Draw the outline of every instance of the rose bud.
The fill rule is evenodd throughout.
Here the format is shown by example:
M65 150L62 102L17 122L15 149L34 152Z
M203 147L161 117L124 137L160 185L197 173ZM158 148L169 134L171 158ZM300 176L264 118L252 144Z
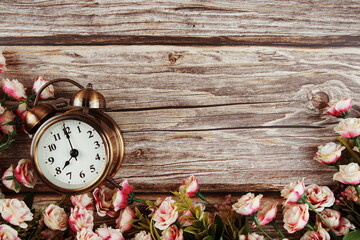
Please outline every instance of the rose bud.
M125 239L122 234L120 230L118 229L114 229L110 227L105 226L107 225L103 225L95 231L102 239L111 240L125 240Z
M239 240L265 240L265 237L261 235L259 235L256 233L250 233L247 235L241 235L239 236Z
M178 216L178 211L176 211L176 207L174 205L175 201L170 197L167 197L161 204L157 210L155 212L153 216L153 219L155 223L154 226L160 230L164 230L166 229L177 220Z
M76 206L73 208L71 208L71 213L68 220L70 228L75 232L77 232L84 228L93 229L94 223L93 211L89 211L84 208L78 207L80 206Z
M2 177L3 180L2 181L3 185L9 189L14 191L17 193L20 191L21 187L21 186L17 181L14 174L14 168L12 164L11 164L9 168L5 171ZM7 178L11 178L12 179L7 179Z
M247 194L242 196L237 202L232 205L233 211L234 209L237 213L245 216L250 215L254 213L259 210L260 205L260 201L263 195L261 194L260 194L255 197L256 196L252 193L247 193Z
M185 210L187 211L183 211L179 212L179 216L178 220L177 220L182 227L192 226L190 225L192 225L192 221L189 219L194 219L194 217L190 210Z
M65 231L67 228L67 222L68 218L66 213L64 209L56 205L52 204L51 204L46 207L43 214L44 220L45 225L52 230L56 230Z
M348 98L344 98L334 103L327 108L325 109L324 113L327 114L331 115L335 117L342 117L343 115L347 115L352 106L352 99Z
M3 79L2 82L2 88L5 93L6 94L11 97L19 101L22 100L23 100L27 97L26 95L24 86L17 80L16 79L12 80L7 79Z
M9 226L5 224L1 224L0 227L0 239L9 240L21 240L18 236L18 232L16 230Z
M334 204L335 200L335 198L333 192L326 186L319 186L314 184L309 186L308 186L305 191L305 192L307 196L307 200L316 208L314 209L318 211L319 212L323 211L325 207L330 207Z
M54 96L54 87L51 85L50 85L44 89L41 93L40 95L40 99L44 99L53 98ZM39 77L35 79L33 86L33 88L32 88L35 94L39 94L38 93L40 89L44 84L48 82L40 76Z
M146 231L142 231L138 233L135 235L135 236L133 240L152 240L150 233L144 232Z
M306 204L296 204L294 205L288 205L285 207L283 219L284 224L284 228L290 233L293 233L302 229L305 227L309 219L309 206Z
M125 180L120 184L122 187L121 191L120 189L118 189L116 190L114 196L113 194L113 199L114 211L117 211L126 207L129 203L128 201L130 193L132 192L132 189L129 184L127 180Z
M18 162L17 166L14 171L15 176L17 181L21 184L25 186L25 187L32 188L34 187L37 181L37 179L35 175L34 170L32 163L30 159L22 159Z
M360 174L359 165L356 163L351 163L347 165L340 165L339 168L339 172L335 173L332 179L340 182L344 184L355 185L359 184L360 182Z
M191 198L192 197L199 191L199 188L198 179L193 175L189 177L188 178L183 180L182 184L179 189L179 191L184 192L188 195L187 196Z
M80 232L79 230L76 235L76 240L102 240L102 238L100 237L90 229L86 228L82 228Z
M18 109L17 107L16 114L21 118L19 119L24 120L25 117L28 111L27 110L27 106L26 102L22 102L24 103L19 104Z
M292 182L288 185L284 187L284 188L281 192L281 196L285 198L286 200L284 204L296 204L302 196L304 194L305 190L304 179L300 180L302 181L296 181Z
M327 224L328 223L333 230L334 230L335 234L340 235L344 235L348 233L350 229L355 229L355 226L350 223L346 218L342 217L339 211L331 209L326 209L320 213L323 218L328 222L326 224L318 215L317 217L316 215L316 221L318 226L325 228L328 232L330 230L329 226Z
M302 236L300 240L331 240L331 238L327 231L321 228L317 231L308 231Z
M261 226L265 225L272 221L276 218L278 202L274 201L264 201L266 202L262 203L257 214L257 217L259 222ZM254 223L253 227L257 226Z
M133 220L135 217L135 213L128 205L126 208L121 210L120 213L119 217L116 220L116 228L117 228L121 230L122 233L131 229L133 224Z
M359 196L354 186L347 186L343 192L341 192L341 195L346 198L346 199L350 201L357 202L359 200Z
M0 199L0 212L3 219L8 222L14 225L18 226L22 228L27 228L28 225L24 222L26 221L30 221L33 219L33 215L30 210L26 205L24 201L21 201L17 199Z
M315 160L323 164L332 164L337 162L341 155L341 153L345 148L345 147L339 144L337 144L333 142L330 142L325 145L322 145L318 146L318 150L314 156L314 160Z
M342 136L346 138L351 138L356 137L360 135L360 119L356 118L349 118L345 119L342 119L339 123L334 129L334 130Z
M171 226L162 232L161 240L184 240L183 233L183 231L178 229L179 228L175 225L173 225Z
M85 194L73 195L70 198L70 199L73 206L79 206L88 210L95 210L94 201L93 197L91 193L83 193Z
M0 124L1 122L0 130L4 133L8 134L14 131L15 129L15 128L14 124L10 123L13 122L15 120L15 116L12 111L9 110L4 108L0 105Z
M114 192L117 190L111 189L103 185L100 186L93 191L93 195L95 200L95 205L97 210L97 214L102 217L106 215L110 216L111 217L115 217L116 215L116 211L114 211L113 198Z

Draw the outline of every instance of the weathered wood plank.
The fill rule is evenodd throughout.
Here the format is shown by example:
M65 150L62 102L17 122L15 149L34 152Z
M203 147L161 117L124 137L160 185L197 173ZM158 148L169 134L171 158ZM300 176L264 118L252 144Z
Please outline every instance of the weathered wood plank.
M41 75L48 79L59 77L69 77L83 84L90 82L105 95L112 110L109 114L117 121L124 133L127 154L123 167L117 174L117 178L127 178L142 192L164 192L173 189L181 179L191 174L197 175L203 184L203 191L218 192L220 188L225 192L277 190L290 181L304 177L308 183L331 184L332 169L316 163L311 158L317 146L332 139L335 135L332 129L336 120L322 116L308 108L311 95L317 91L327 92L332 99L349 96L359 100L359 64L360 50L356 48L308 49L274 47L200 47L152 46L142 47L128 46L86 47L75 46L71 47L4 47L3 51L8 63L8 71L3 77L17 78L29 88L36 76ZM18 140L22 147L14 151L3 153L1 167L5 167L21 158L28 156L30 140L23 136ZM56 90L60 96L68 96L77 89L65 84L58 84ZM359 115L359 106L355 101L354 115ZM50 191L40 184L35 191Z
M0 19L1 23L0 44L51 44L169 44L227 45L232 44L291 45L359 45L360 19L359 12L360 3L355 0L327 1L302 1L298 0L286 1L205 1L153 1L149 2L136 0L132 1L120 2L116 0L108 1L85 0L79 1L64 1L60 2L37 0L30 3L22 0L5 0L0 3Z

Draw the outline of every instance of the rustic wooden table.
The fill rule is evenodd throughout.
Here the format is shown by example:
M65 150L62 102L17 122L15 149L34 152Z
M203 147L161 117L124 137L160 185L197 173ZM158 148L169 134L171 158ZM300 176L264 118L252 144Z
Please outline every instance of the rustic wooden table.
M311 99L316 92L324 91L333 99L352 97L355 103L354 115L358 113L360 97L360 4L357 0L325 1L150 1L83 0L79 1L19 0L3 0L0 4L0 45L7 62L7 71L1 77L20 80L29 90L36 76L42 76L48 80L63 77L71 78L84 85L89 82L106 97L110 113L123 131L126 147L126 157L122 167L116 176L118 180L127 178L139 194L152 198L177 188L182 179L192 174L199 178L202 192L209 193L217 202L227 193L237 193L250 191L267 192L270 196L291 181L306 177L305 182L331 185L333 170L311 160L317 146L335 138L333 127L336 121L320 114L313 109ZM30 138L23 134L18 137L15 149L2 153L0 167L4 169L22 158L29 158ZM39 207L59 196L41 183L35 187ZM65 84L56 84L56 97L67 97L77 89Z

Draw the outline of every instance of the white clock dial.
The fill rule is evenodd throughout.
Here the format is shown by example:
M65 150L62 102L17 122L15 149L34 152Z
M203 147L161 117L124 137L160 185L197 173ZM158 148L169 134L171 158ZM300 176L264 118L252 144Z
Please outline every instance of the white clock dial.
M38 168L45 178L55 186L66 189L80 189L90 185L98 180L106 169L107 161L107 152L104 140L96 129L92 126L84 121L73 119L64 119L56 122L46 128L37 144L36 156L38 163Z

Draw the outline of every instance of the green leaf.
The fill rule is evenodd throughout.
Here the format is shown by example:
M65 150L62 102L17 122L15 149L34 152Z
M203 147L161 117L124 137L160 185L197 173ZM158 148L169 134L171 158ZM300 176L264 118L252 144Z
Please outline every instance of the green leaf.
M206 237L202 239L204 240L213 240L215 239L211 236L206 236Z
M28 194L27 194L23 200L29 209L32 209L33 204L34 200L34 193L32 192Z
M360 232L359 230L355 230L357 231L350 232L344 236L343 240L359 240L360 238Z

